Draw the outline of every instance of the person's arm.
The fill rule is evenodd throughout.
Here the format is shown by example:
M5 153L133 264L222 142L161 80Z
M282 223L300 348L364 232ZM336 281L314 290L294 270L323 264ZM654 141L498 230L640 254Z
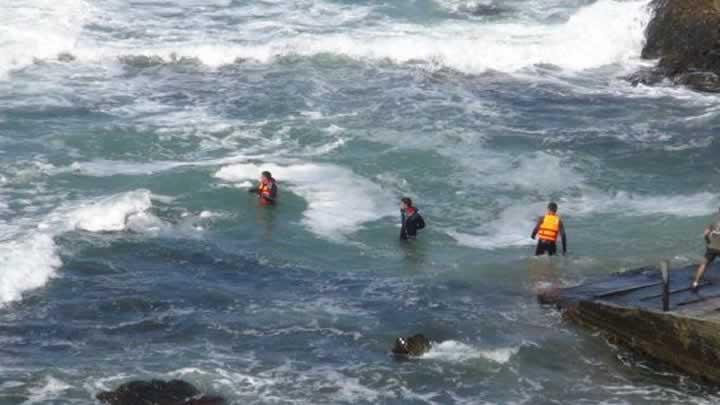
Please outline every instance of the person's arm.
M562 244L563 252L564 256L567 252L567 239L563 221L560 221L560 229Z
M531 239L535 239L540 227L542 223L542 218L540 218L537 223L531 234Z
M708 245L711 243L709 236L710 234L713 230L713 225L706 227L704 231L704 239Z
M416 215L412 215L407 218L405 224L405 233L408 238L415 238L417 234L418 224Z
M417 229L419 230L424 229L426 225L423 217L418 214L418 218Z

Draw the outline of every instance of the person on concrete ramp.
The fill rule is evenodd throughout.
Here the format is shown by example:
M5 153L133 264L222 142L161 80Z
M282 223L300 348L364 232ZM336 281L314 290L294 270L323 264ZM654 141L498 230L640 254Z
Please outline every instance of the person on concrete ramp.
M696 272L695 278L690 287L696 292L699 287L700 282L708 266L713 263L717 256L720 255L720 211L719 209L717 221L707 226L704 231L704 238L706 245L706 251L703 259Z

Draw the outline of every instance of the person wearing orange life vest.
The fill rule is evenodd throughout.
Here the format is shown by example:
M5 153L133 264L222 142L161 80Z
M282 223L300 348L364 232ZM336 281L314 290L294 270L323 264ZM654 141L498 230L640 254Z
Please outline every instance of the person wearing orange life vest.
M249 190L250 193L255 193L259 195L259 200L261 205L274 205L277 200L277 191L278 193L276 182L269 171L262 171L260 182L258 186Z
M538 238L538 242L535 255L540 256L546 254L552 256L557 253L557 240L560 236L562 240L563 256L567 251L567 240L563 222L557 214L558 207L556 203L552 202L548 204L546 216L540 217L531 235L532 240Z

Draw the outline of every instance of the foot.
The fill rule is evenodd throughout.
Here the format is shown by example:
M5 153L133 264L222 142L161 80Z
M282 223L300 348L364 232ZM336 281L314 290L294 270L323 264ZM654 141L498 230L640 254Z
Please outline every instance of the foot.
M693 281L691 285L691 288L694 293L697 293L699 288L699 282L697 281Z

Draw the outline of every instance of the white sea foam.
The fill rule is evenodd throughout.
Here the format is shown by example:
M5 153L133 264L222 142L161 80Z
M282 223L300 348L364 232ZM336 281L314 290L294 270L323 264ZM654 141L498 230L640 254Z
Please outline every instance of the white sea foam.
M575 215L585 215L605 213L617 213L621 215L635 216L656 215L665 215L681 217L695 217L709 215L716 211L720 201L720 195L704 192L687 195L641 195L622 191L614 194L607 194L596 192L589 192L578 198L572 198L562 204L565 211Z
M341 239L360 229L363 224L394 214L394 210L390 202L393 197L379 186L345 168L327 164L300 164L285 166L271 165L237 164L221 168L214 176L220 179L232 182L239 182L256 179L262 170L270 170L278 180L281 187L286 184L288 189L305 199L308 205L304 213L303 223L315 234L330 239Z
M530 231L534 225L534 221L543 211L545 203L538 202L512 205L501 212L496 220L489 221L486 229L486 233L479 234L475 234L453 230L448 230L447 233L461 245L482 249L491 249L524 246L534 243L530 237Z
M22 292L41 287L51 278L62 263L57 251L57 247L50 235L39 233L0 243L0 285L0 304L21 299Z
M361 59L389 60L399 63L415 61L425 61L470 73L477 73L489 70L513 72L540 64L548 64L571 70L583 70L637 59L644 39L643 30L646 24L648 13L645 2L619 2L611 0L601 0L580 10L565 23L556 26L550 25L508 23L475 25L456 23L432 27L403 26L381 32L370 32L295 39L284 44L283 48L302 55L312 55L322 53L334 53ZM262 48L264 52L255 51L261 60L277 52Z
M330 384L340 388L333 396L334 401L345 403L353 403L364 402L377 403L380 398L383 394L377 390L362 384L359 378L347 376L333 369L326 369L323 376L328 380Z
M61 52L69 52L74 49L81 33L83 23L91 13L91 6L84 0L4 0L0 5L0 80L11 70L21 68L32 63L37 58L54 58Z
M20 299L25 291L42 287L54 276L62 263L54 237L73 230L81 230L89 232L102 232L121 231L129 229L138 232L150 232L166 225L148 211L152 206L150 191L144 190L137 190L108 197L77 203L66 204L54 210L33 226L32 221L23 221L13 224L3 224L0 228L0 266L0 305Z
M193 58L211 67L233 64L239 58L271 63L280 57L291 55L312 56L322 54L342 55L357 59L403 63L422 61L432 66L449 67L466 73L478 73L492 70L512 73L541 64L554 65L570 71L577 71L615 64L623 64L638 60L644 37L644 28L650 18L646 0L634 1L601 0L580 9L565 22L553 25L536 22L521 22L477 23L453 21L429 26L397 23L367 24L339 33L328 33L325 29L320 33L308 32L300 34L293 30L287 35L278 35L265 39L263 32L245 32L241 42L232 36L210 43L204 43L189 39L199 37L191 35L187 41L155 41L152 46L137 42L98 43L94 46L75 47L73 51L80 61L91 62L103 61L109 62L126 55L156 57L169 61L182 57ZM177 27L163 27L171 31ZM258 39L246 41L249 36Z
M150 192L146 190L139 190L131 192L117 195L100 200L75 209L68 214L66 218L70 225L76 229L92 232L102 232L121 231L126 229L130 220L135 216L142 218L147 216L146 212L152 205Z
M479 176L467 176L471 180L476 182L478 186L491 186L515 188L516 187L534 190L542 190L549 192L564 190L582 185L585 179L576 169L573 164L561 156L541 151L510 157L506 154L484 152L479 157L475 156L454 158L464 165L469 172L481 174ZM457 152L451 149L451 153Z
M493 0L439 0L438 3L443 7L451 11L456 12L463 12L476 10L478 7L485 6L493 6Z
M138 162L99 160L84 162L75 162L71 164L69 168L57 170L58 173L69 172L99 177L107 177L117 175L148 175L169 170L183 166L182 162L148 162L144 163Z
M505 348L488 350L482 349L457 341L449 340L433 345L431 350L421 357L425 359L432 359L453 362L462 362L479 359L483 359L492 361L496 363L503 364L507 363L519 350L519 348Z
M73 387L72 386L51 376L48 376L45 381L45 385L31 389L31 394L25 404L47 403L60 399L63 392Z
M612 194L586 188L580 196L560 199L559 203L562 214L574 217L586 217L594 215L609 214L634 217L651 216L697 217L711 215L720 204L720 195L704 192L688 195L643 195L626 192L619 192ZM537 218L544 212L546 202L519 201L505 208L495 219L488 221L484 228L487 232L473 233L452 229L445 229L446 233L461 245L476 248L489 250L530 245L535 243L529 236Z
M376 389L368 385L351 370L345 368L327 367L316 367L300 369L293 367L292 363L288 363L266 371L253 372L218 369L213 370L213 376L212 380L216 390L221 390L226 387L241 398L260 398L262 402L304 403L302 399L314 392L323 391L328 400L333 403L349 403L368 402L375 403L385 398L394 398L394 393ZM191 371L197 375L202 376L203 372Z

